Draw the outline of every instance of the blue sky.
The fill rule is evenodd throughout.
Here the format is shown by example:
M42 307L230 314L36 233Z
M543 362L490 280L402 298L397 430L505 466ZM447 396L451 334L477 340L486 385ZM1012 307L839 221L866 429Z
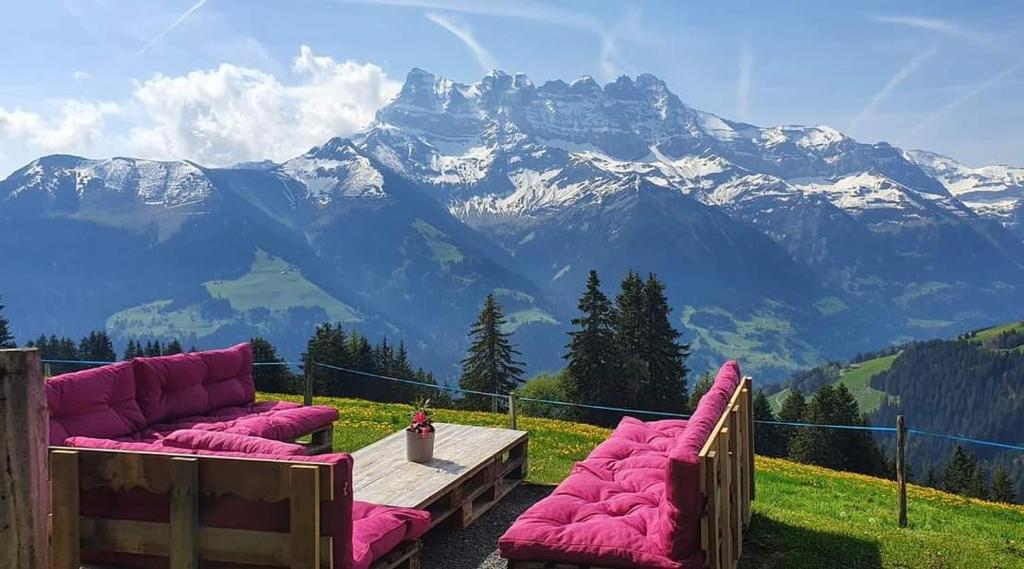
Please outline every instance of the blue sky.
M124 0L42 0L5 6L0 37L0 177L43 153L66 152L94 156L125 155L167 159L188 158L211 166L262 158L285 159L336 134L347 135L361 128L397 89L409 69L418 66L460 81L473 82L492 66L526 73L536 82L590 75L604 82L622 74L655 73L688 105L756 124L828 124L865 141L887 140L904 147L938 151L974 165L1001 163L1024 165L1024 3L989 1L983 10L967 2L789 2L478 2L455 0L421 0L252 2L231 0L132 2Z

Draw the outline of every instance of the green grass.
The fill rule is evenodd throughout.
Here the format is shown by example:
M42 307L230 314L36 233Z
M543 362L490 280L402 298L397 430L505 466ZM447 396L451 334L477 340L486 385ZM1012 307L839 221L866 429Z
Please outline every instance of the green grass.
M1024 567L1024 507L992 504L915 486L909 486L909 528L899 529L896 522L896 484L890 481L758 457L756 467L757 499L740 566L747 569L929 569ZM563 421L521 417L518 426L530 433L528 481L555 484L567 475L574 462L583 458L610 433L607 429ZM375 403L359 400L318 397L316 403L336 406L342 415L334 430L336 451L353 451L405 427L411 409L408 405ZM436 421L499 427L506 426L506 415L436 409ZM295 400L293 396L260 396Z
M1024 330L1024 321L1000 325L978 331L970 340L973 343L981 343L987 340L992 339L1003 333L1018 330Z
M842 384L846 386L854 396L862 412L871 413L878 409L889 396L886 392L872 388L869 384L869 380L876 375L889 369L899 354L881 357L850 365L841 372L840 377L833 385ZM778 412L790 389L786 388L770 396L768 401L772 404L773 411ZM808 398L811 394L804 393Z
M412 225L423 238L431 252L433 260L439 264L442 268L447 269L450 264L457 264L462 262L465 258L460 249L456 246L448 241L445 233L421 219L417 218Z
M351 323L361 320L354 309L333 297L318 286L306 279L299 270L280 258L274 257L261 250L257 249L254 261L249 272L238 279L230 280L217 280L205 282L204 286L212 297L226 299L235 311L242 312L263 307L274 313L282 314L294 307L319 307L325 309L329 321Z

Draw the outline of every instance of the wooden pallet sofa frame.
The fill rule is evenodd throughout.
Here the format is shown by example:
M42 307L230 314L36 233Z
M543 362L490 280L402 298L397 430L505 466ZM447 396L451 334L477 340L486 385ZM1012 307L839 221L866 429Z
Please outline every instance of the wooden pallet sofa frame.
M194 569L198 567L285 567L293 569L419 569L419 536L430 526L427 512L352 502L352 457L343 453L313 456L259 457L172 454L78 448L50 448L51 525L51 559L53 569L78 569L82 563L128 567L168 567L172 569Z
M735 569L742 552L743 535L751 516L751 503L755 494L751 379L741 377L738 364L727 361L690 419L644 422L626 416L608 439L599 445L585 460L576 464L570 474L553 493L524 512L499 540L500 553L509 560L510 569L593 569L641 567L663 569Z
M329 406L306 406L284 401L256 401L252 374L253 354L249 344L240 344L227 349L156 357L146 357L52 377L46 384L50 421L50 445L152 451L181 449L198 439L215 446L212 450L257 452L260 441L293 442L309 436L303 454L314 454L331 451L333 425L339 411ZM202 431L232 435L221 437L214 435L184 437L180 431Z

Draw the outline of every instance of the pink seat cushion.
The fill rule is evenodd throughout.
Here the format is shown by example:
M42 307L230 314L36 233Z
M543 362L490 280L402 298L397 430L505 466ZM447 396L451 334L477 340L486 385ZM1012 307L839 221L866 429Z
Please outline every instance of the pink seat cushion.
M430 526L430 515L427 511L379 505L356 501L353 504L353 569L367 569L374 562L392 550L404 541L416 539L426 532Z
M240 344L227 349L157 357L135 358L132 363L137 384L137 399L148 424L152 424L189 416L206 414L214 410L230 406L248 405L254 401L255 389L251 374L252 364L252 352L249 344Z
M665 496L662 502L661 524L658 532L662 549L671 557L677 559L687 558L698 553L700 548L699 528L703 503L699 488L698 455L727 406L741 379L740 371L737 361L728 361L721 367L711 388L701 399L677 445L670 452Z
M50 432L49 445L62 445L67 438L77 436L112 438L123 436L145 427L146 421L142 411L136 400L136 387L131 363L125 362L57 376L46 382L46 389L50 418Z
M660 544L657 533L664 483L665 457L651 456L652 450L636 454L635 460L649 460L659 466L651 468L626 469L615 472L606 470L603 458L593 462L589 458L575 466L572 472L551 495L537 503L520 516L498 542L502 556L511 559L559 562L606 567L646 567L664 569L677 569L685 566L666 556Z
M206 430L245 435L277 440L288 441L323 427L329 426L340 417L338 411L335 407L321 406L304 407L296 403L277 401L269 401L240 406L234 406L217 409L207 414L181 417L171 421L150 425L149 430L138 434L144 440L148 437L160 437L172 432L184 429Z
M222 432L185 429L173 432L162 439L162 444L168 448L189 449L229 452L237 452L252 455L293 456L306 455L306 449L302 445L278 441L264 438Z

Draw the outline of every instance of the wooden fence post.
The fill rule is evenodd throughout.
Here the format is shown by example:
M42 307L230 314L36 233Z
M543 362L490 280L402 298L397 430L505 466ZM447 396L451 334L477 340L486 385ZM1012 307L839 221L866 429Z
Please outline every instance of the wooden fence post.
M48 534L49 494L47 462L49 423L46 394L39 353L34 349L0 350L0 569L49 568L49 538Z
M896 472L898 487L898 504L899 516L898 523L899 527L906 527L908 523L907 518L906 474L906 456L905 452L906 438L906 429L904 415L897 415L897 422Z
M508 398L508 406L509 428L513 430L517 430L517 395L514 391L509 393Z
M313 401L313 384L311 371L308 367L316 364L311 363L306 366L304 366L303 401L304 406L311 406Z

